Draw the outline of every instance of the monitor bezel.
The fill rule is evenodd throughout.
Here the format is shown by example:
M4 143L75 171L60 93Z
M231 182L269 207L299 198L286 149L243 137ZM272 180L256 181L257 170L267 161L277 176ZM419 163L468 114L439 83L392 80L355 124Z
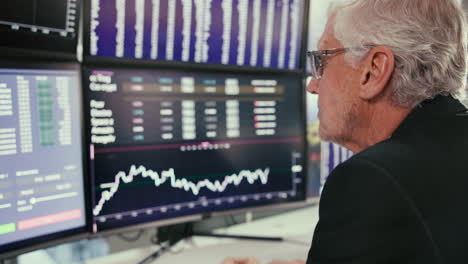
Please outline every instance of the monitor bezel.
M190 214L179 217L162 219L120 227L99 230L95 232L91 228L91 237L107 236L113 234L152 227L156 227L200 220L213 216L223 215L227 215L235 213L251 211L261 211L274 209L299 208L307 205L307 163L305 160L307 152L306 144L307 136L305 132L306 127L305 98L304 77L302 72L275 71L275 75L281 74L283 76L292 77L296 77L298 85L301 90L300 101L297 105L297 110L300 115L302 136L303 143L301 150L304 177L301 190L305 197L296 200L286 201L282 201L260 205L247 206L240 208L236 208L224 210L212 210L209 212ZM185 68L170 68L159 66L140 64L136 63L132 66L122 64L118 65L100 62L102 63L88 64L83 65L82 70L83 99L89 98L89 91L86 89L87 79L86 71L95 69L128 70L171 71L176 72L184 72ZM272 73L269 71L258 72L248 71L229 71L219 68L217 70L209 71L200 67L194 69L190 69L190 73L209 74L228 74L232 75L241 74L246 74L271 77ZM88 145L86 148L89 152L90 140L90 132L89 134L90 122L89 118L90 111L89 107L84 106L85 126L88 130L85 135ZM94 220L91 215L90 223L91 227L94 225ZM91 170L91 166L88 166L88 175L92 175ZM82 105L87 105L85 100ZM92 196L89 200L92 201ZM94 205L90 204L91 208Z
M88 158L86 149L84 149L86 142L84 141L85 129L83 122L84 120L82 100L83 96L81 78L81 65L77 62L68 62L48 60L49 61L33 60L22 60L8 61L2 60L0 63L0 68L5 69L44 70L69 70L76 71L77 75L79 91L78 90L79 98L77 98L79 115L79 124L81 136L80 140L80 144L82 148L81 163L83 166L83 183L85 202L84 200L85 212L85 219L86 221L84 226L71 229L37 237L23 240L16 242L0 246L0 260L7 259L35 250L44 248L89 237L90 215L89 216L90 206L89 196L90 198L89 179L87 172L88 163L87 162Z
M214 71L218 70L233 71L248 71L271 72L271 73L282 72L305 73L306 69L306 59L303 55L307 51L308 19L309 0L302 0L304 9L302 19L299 23L301 27L301 37L299 53L299 64L297 69L282 69L253 66L244 65L244 66L209 63L184 62L178 61L156 60L147 59L121 58L98 56L91 55L90 50L91 18L91 0L82 0L82 34L83 62L87 64L94 64L98 63L109 64L113 63L120 64L122 63L131 65L132 64L137 64L158 67L168 67L201 68Z

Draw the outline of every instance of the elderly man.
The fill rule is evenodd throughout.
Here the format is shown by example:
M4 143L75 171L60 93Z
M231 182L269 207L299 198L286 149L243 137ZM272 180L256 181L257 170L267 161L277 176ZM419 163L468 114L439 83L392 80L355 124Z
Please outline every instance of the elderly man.
M468 257L468 128L468 111L458 100L465 87L467 75L467 42L466 19L460 4L454 0L355 0L336 7L332 12L319 44L319 51L309 52L314 78L308 86L308 91L319 96L320 135L324 139L338 143L358 154L332 171L324 188L320 203L320 219L315 231L307 262L311 264L341 263L345 264L408 263L420 264L443 263L468 263Z
M308 87L308 91L319 95L320 134L323 139L337 142L358 154L333 171L324 189L320 204L320 220L316 229L308 259L309 263L465 263L468 259L468 159L464 152L468 149L468 111L457 99L465 88L467 75L467 42L466 19L460 4L452 0L358 0L338 7L332 14L319 44L319 51L310 52L314 77Z

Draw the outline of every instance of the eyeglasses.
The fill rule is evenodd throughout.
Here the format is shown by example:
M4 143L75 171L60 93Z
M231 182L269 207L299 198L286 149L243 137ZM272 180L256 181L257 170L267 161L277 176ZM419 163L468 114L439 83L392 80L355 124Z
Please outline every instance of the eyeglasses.
M311 69L311 73L313 78L319 80L322 78L323 73L325 64L323 63L325 62L324 57L327 56L333 56L337 54L342 52L346 52L355 48L334 48L336 49L331 49L315 51L308 51L307 54L309 58L309 61ZM372 48L376 46L374 45L366 45L362 47L359 48Z

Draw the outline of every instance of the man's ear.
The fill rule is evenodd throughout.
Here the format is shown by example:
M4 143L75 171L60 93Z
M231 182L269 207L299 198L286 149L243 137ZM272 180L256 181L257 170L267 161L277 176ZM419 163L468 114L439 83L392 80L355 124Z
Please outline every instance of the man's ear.
M362 69L361 74L359 95L361 99L368 100L375 98L383 93L388 85L392 76L394 70L395 64L393 52L387 47L383 46L378 46L369 51L368 55L364 61L361 68Z

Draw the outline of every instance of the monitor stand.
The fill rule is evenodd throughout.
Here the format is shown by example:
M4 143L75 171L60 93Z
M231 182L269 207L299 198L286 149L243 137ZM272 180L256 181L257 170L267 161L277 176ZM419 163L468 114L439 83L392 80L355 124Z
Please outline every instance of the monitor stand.
M194 231L193 223L187 223L183 224L180 224L158 228L158 230L156 234L153 242L160 245L160 249L150 255L137 264L147 264L151 263L156 259L164 254L170 250L172 246L176 244L180 241L190 237L199 236L220 238L239 239L252 240L265 241L280 242L285 241L283 237L250 236L243 235L225 234L219 234L208 232L202 232Z
M285 240L281 237L275 237L255 236L237 235L223 234L219 234L207 232L194 232L193 231L192 236L199 236L210 237L223 238L240 239L251 240L270 241L274 241L281 242Z
M208 237L222 238L239 239L251 240L270 241L276 241L280 242L285 240L281 237L257 236L238 235L232 234L221 234L209 232L196 231L194 227L193 223L184 223L186 224L181 224L164 227L159 228L155 239L159 242L163 242L168 241L171 246L175 244L181 240L185 239L189 237L199 236Z

